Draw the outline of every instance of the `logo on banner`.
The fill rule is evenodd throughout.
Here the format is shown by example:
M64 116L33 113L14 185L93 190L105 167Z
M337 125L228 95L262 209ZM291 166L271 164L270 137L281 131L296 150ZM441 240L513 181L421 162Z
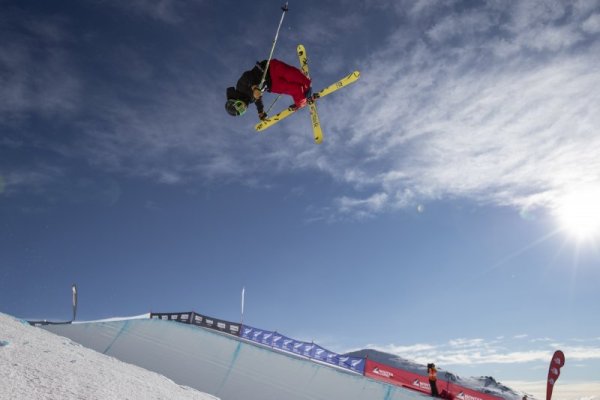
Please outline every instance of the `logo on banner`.
M392 372L384 370L379 369L381 368L376 367L373 369L373 373L387 378L393 378L394 376L394 374Z
M418 378L413 381L412 385L426 390L430 390L430 386L429 383L421 382Z
M244 336L248 336L251 331L252 331L252 328L244 328L243 334Z
M279 335L275 336L274 335L273 342L272 340L274 346L276 346L278 341L279 342L282 338L282 336Z
M465 392L461 392L456 395L456 397L457 399L462 400L482 400L481 398L467 394L463 393Z
M363 360L359 359L357 360L355 360L351 362L352 367L356 367L357 365L361 364Z

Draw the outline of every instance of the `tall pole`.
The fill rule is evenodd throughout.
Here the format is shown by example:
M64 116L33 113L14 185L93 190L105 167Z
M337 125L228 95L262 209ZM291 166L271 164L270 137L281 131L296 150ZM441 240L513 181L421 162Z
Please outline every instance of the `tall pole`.
M284 4L281 8L283 12L279 23L270 53L263 74L259 87L260 90L263 90L263 86L266 79L266 75L268 70L269 64L273 54L278 37L281 26L286 13L288 10L288 3L286 0L285 6Z

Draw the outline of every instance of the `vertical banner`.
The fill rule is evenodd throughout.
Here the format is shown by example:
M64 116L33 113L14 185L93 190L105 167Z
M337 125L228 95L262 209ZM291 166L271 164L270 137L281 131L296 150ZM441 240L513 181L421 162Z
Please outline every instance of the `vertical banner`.
M72 311L73 311L72 316L72 320L73 322L76 318L77 306L77 300L78 302L77 295L77 288L75 284L72 284Z
M245 291L245 287L242 288L241 297L241 320L240 322L243 326L243 319L244 309Z
M554 385L560 375L560 370L564 365L565 361L565 357L562 351L557 350L554 354L551 360L549 368L548 377L547 387L546 400L551 400Z

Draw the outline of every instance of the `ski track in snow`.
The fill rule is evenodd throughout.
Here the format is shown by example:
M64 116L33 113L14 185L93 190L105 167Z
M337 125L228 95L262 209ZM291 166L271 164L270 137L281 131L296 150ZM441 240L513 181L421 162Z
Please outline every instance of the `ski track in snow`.
M39 399L66 400L76 399L81 400L103 399L130 400L138 399L143 400L175 399L182 400L218 400L218 398L178 384L163 376L83 347L68 339L31 326L25 322L0 313L0 400L35 400Z

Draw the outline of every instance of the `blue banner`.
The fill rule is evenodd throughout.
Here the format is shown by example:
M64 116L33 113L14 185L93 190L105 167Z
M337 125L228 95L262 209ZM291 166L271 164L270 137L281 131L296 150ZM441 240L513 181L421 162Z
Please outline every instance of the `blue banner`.
M365 363L365 359L356 357L344 356L339 355L339 366L364 374Z
M357 357L343 356L333 352L313 343L300 341L287 337L276 332L268 331L244 325L241 332L241 337L265 345L281 350L330 364L364 374L365 360Z

